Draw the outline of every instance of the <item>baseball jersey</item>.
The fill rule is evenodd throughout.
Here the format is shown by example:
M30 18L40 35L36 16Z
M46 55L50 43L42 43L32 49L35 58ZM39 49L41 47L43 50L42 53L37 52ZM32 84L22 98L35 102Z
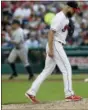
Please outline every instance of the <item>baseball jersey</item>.
M23 48L24 46L24 32L22 28L18 28L18 29L12 32L12 40L13 40L18 44L16 45L14 46L18 48Z
M62 10L61 12L57 13L55 17L53 19L51 23L51 28L50 26L51 30L54 30L56 32L54 36L54 40L56 41L60 41L61 43L66 44L66 38L68 33L68 29L69 19L67 18L63 12Z

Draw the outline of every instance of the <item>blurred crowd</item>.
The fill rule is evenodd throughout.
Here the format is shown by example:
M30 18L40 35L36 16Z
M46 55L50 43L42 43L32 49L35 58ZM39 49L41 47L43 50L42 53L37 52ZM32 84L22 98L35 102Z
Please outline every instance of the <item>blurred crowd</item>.
M11 27L11 23L13 19L18 19L21 23L21 25L24 30L25 35L27 36L27 41L26 39L25 45L29 45L29 48L36 48L41 47L45 48L48 39L47 34L48 36L48 32L50 25L50 23L49 22L51 18L50 17L49 21L45 19L45 16L50 13L50 14L54 14L53 15L57 13L62 9L65 4L65 2L46 1L31 1L33 2L27 1L2 1L1 6L2 10L1 11L1 37L10 36ZM75 15L72 19L74 23L75 27L75 28L73 36L71 36L67 37L67 45L88 45L88 2L84 1L85 2L79 2L80 8L80 13L75 14ZM4 42L2 42L2 47L10 47L14 45Z

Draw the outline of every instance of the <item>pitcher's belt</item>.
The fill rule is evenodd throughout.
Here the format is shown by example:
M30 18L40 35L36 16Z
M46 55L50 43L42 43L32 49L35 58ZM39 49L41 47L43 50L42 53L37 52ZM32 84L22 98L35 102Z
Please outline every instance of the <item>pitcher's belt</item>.
M61 41L57 41L58 42L61 44L64 45L64 43L61 42ZM56 41L56 40L55 40Z

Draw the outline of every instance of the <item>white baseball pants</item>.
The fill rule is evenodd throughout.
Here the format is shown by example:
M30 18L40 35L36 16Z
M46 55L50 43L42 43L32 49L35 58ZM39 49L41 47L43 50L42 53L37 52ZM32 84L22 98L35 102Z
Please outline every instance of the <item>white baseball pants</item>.
M72 89L72 73L71 66L68 59L66 54L63 48L62 44L57 41L54 41L53 50L54 48L54 57L52 58L48 56L48 51L49 49L47 44L46 52L47 54L45 63L45 67L44 69L33 83L31 87L27 92L28 94L36 96L36 94L39 88L42 83L53 71L56 65L58 66L58 67L61 71L63 75L64 87L65 97L67 97L74 94L73 90Z
M24 65L24 66L28 66L29 65L28 58L28 52L25 48L19 49L14 48L14 50L13 48L8 58L8 62L11 63L15 62L16 58L19 57L22 62Z

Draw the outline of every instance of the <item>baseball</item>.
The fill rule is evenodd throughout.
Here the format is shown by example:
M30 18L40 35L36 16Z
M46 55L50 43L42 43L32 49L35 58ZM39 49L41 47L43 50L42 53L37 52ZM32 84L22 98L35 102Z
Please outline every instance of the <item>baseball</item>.
M83 80L85 81L83 82L88 82L88 78L87 78Z

